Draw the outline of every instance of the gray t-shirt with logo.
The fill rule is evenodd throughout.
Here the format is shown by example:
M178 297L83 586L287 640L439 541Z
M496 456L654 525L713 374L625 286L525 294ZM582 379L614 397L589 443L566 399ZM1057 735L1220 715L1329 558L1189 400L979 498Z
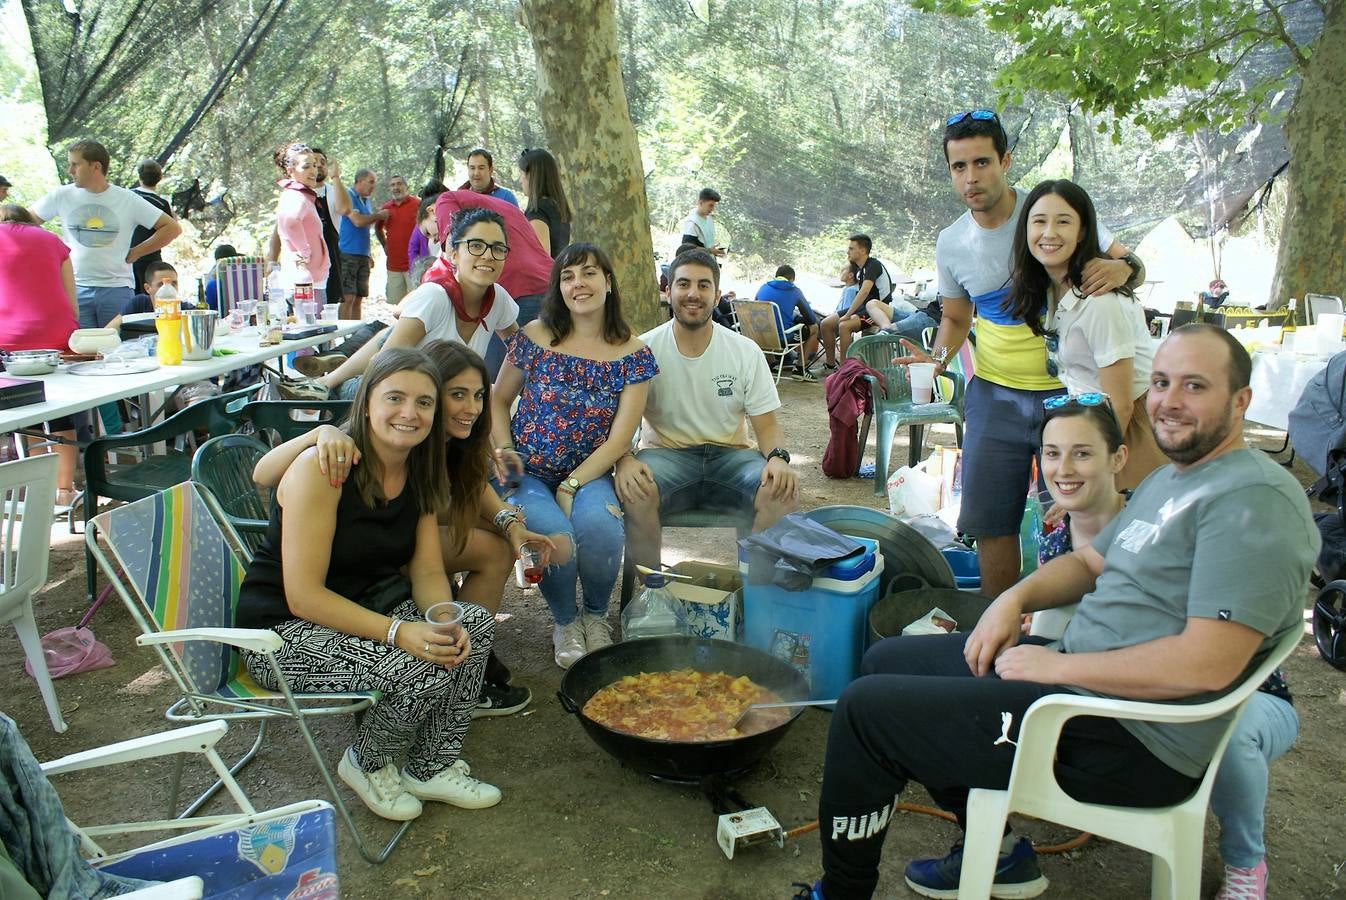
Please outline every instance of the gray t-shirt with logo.
M1138 487L1128 505L1092 542L1106 563L1093 591L1084 597L1060 641L1064 652L1080 653L1113 650L1181 633L1188 618L1212 618L1239 622L1266 636L1240 680L1253 670L1288 629L1301 629L1306 586L1321 543L1303 489L1291 475L1259 450L1240 449L1180 473L1172 464L1155 471ZM1120 722L1166 765L1188 776L1199 777L1208 765L1220 736L1222 719L1180 726L1124 720ZM1202 703L1225 693L1221 691L1187 698L1184 703Z

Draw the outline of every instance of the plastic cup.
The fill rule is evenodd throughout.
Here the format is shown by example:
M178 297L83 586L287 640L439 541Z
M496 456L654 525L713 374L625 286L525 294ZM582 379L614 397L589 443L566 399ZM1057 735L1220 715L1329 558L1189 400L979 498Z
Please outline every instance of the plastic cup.
M454 601L444 601L433 605L425 611L425 620L438 631L447 631L460 623L464 614L463 606Z
M319 312L319 304L315 301L304 301L298 304L301 324L306 325L313 325L317 323L317 319Z
M540 582L544 574L544 568L542 563L544 547L540 541L527 541L519 547L519 559L522 566L524 580L530 584L536 584Z
M1343 328L1346 328L1346 315L1332 313L1320 313L1316 319L1318 351L1324 355L1336 353L1343 337Z
M335 324L339 322L340 303L333 303L331 304L324 304L322 311L322 322L325 324Z
M927 404L933 401L933 395L935 364L931 363L914 363L909 365L908 369L913 401L917 404Z

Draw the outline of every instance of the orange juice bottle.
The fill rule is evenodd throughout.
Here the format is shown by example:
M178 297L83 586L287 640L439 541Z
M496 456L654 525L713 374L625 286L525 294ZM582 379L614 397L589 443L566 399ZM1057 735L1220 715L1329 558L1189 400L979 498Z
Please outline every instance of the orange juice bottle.
M181 365L183 358L182 325L183 320L181 314L164 314L157 317L154 321L158 333L157 354L160 364L165 365Z
M165 283L155 293L152 301L156 315L178 315L181 311L181 300L175 287L170 283Z

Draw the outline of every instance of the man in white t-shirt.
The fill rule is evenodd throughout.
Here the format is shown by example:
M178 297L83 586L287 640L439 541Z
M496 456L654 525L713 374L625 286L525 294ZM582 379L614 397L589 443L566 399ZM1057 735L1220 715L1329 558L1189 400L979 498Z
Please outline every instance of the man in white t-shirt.
M683 221L681 228L681 244L691 244L705 249L716 257L723 257L727 250L716 242L716 228L712 217L718 204L721 200L721 195L713 188L703 188L699 193L697 205Z
M68 150L68 173L73 183L63 185L38 200L31 209L41 222L59 217L74 269L81 327L102 327L121 313L134 296L133 262L164 247L182 233L177 221L128 189L108 183L109 153L101 144L89 140L76 142ZM132 247L132 237L137 225L152 230L149 237Z
M754 512L754 530L765 529L798 506L798 485L776 412L781 405L764 355L754 342L712 321L712 312L719 294L719 266L708 250L697 248L682 253L669 265L670 297L674 319L640 336L656 356L660 373L651 383L641 431L641 449L620 459L616 465L616 490L625 514L627 551L632 563L656 567L661 551L661 516L692 509ZM758 442L755 450L747 435L749 422Z

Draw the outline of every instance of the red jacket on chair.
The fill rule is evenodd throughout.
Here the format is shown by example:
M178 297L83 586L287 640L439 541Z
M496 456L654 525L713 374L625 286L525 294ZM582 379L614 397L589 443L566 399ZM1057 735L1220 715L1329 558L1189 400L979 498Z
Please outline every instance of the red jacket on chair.
M834 478L851 478L857 473L860 456L856 427L861 415L873 414L869 382L865 380L865 375L874 375L877 379L880 375L859 359L853 358L844 361L838 370L827 377L825 393L829 416L830 438L821 463L825 475Z

